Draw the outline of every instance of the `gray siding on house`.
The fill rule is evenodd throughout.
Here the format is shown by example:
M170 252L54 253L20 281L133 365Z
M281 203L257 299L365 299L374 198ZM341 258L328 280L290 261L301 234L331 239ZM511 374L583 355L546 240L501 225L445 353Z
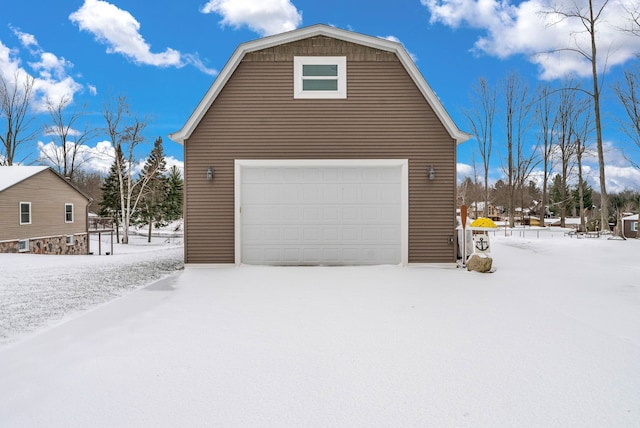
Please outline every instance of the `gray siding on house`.
M0 241L28 239L30 238L78 234L87 232L87 209L88 199L49 169L38 173L19 183L0 192ZM20 202L31 202L31 224L20 225L19 206ZM74 207L74 220L71 224L65 222L65 203L72 203Z
M448 238L453 236L455 222L456 140L449 134L402 65L394 54L326 37L316 37L247 54L185 144L185 203L186 233L185 262L190 263L234 263L234 159L409 159L409 263L455 262L455 251ZM294 55L347 55L347 99L293 99L293 59ZM208 166L213 166L216 171L214 182L208 182L205 177ZM429 181L426 174L430 164L436 171L436 180Z

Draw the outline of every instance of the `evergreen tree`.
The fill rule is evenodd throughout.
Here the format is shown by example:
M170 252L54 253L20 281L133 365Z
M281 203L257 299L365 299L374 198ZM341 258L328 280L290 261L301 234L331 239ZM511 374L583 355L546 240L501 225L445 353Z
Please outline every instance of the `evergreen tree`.
M582 183L583 189L583 205L585 208L585 210L591 210L594 204L593 197L593 190L591 186L585 181ZM580 204L579 187L578 186L572 191L573 199L573 205L575 208L576 212L578 212L580 208Z
M124 172L122 168L118 172L118 165L124 165L124 157L122 151L117 149L116 151L116 155L119 159L119 163L115 158L110 168L110 171L101 188L102 192L102 197L99 206L100 208L98 214L102 217L111 217L115 220L116 232L116 241L120 244L119 229L119 218L121 211L121 200L119 180Z
M179 169L175 165L170 168L168 175L168 189L164 203L164 216L167 221L173 221L181 218L183 214L182 210L183 208L183 180Z
M549 198L550 202L550 210L554 216L561 216L561 224L563 224L567 214L567 212L571 205L573 198L569 196L569 189L564 186L561 174L556 174L554 177L552 186L551 186Z
M166 174L166 163L162 143L162 138L158 137L154 142L154 146L140 174L139 181L147 183L143 190L138 207L138 215L149 225L148 236L148 242L151 242L151 232L154 222L159 222L163 220L163 208L168 188L168 184Z

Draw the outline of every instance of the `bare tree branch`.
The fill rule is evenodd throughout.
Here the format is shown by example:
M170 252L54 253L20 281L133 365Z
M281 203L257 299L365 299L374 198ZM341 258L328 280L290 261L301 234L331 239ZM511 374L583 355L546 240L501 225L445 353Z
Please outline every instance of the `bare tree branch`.
M5 129L0 128L0 142L2 143L0 155L0 165L13 165L19 152L19 149L25 142L34 140L37 130L32 127L33 117L29 115L30 107L34 88L35 78L25 73L16 72L12 81L8 81L0 74L0 118L5 125Z

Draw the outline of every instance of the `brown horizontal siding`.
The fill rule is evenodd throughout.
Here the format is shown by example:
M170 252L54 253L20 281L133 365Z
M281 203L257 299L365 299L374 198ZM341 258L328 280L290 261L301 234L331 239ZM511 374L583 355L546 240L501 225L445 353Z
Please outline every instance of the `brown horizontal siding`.
M15 185L0 192L0 240L17 240L38 237L59 236L83 233L87 233L87 208L88 200L71 186L50 170L45 170ZM19 225L19 202L31 202L31 225ZM74 203L74 223L65 223L65 203Z
M187 263L234 263L234 159L409 159L409 262L451 262L455 260L454 249L448 240L453 234L455 214L455 143L395 56L337 41L341 54L327 48L328 39L319 42L323 53L329 55L347 54L347 100L307 100L293 99L293 55L314 55L309 46L319 41L308 40L301 44L285 45L280 52L275 48L245 57L185 145L186 178L185 193L187 207L185 256ZM216 169L214 182L206 182L206 171L209 164ZM427 180L427 167L432 164L436 172L436 181ZM358 55L350 54L350 45Z

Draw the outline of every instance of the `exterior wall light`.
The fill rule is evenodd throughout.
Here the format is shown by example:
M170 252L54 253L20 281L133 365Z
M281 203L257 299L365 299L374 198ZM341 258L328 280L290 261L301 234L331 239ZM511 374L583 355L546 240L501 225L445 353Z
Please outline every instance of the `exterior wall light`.
M435 175L436 175L435 171L433 167L433 165L430 165L427 171L428 175L428 179L431 181L435 179Z
M207 170L207 176L206 174L207 181L212 181L214 177L215 173L215 170L212 168L214 167L209 166Z

